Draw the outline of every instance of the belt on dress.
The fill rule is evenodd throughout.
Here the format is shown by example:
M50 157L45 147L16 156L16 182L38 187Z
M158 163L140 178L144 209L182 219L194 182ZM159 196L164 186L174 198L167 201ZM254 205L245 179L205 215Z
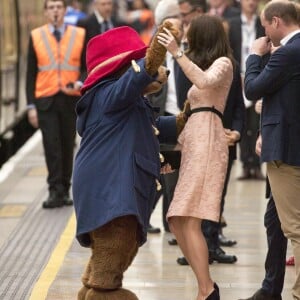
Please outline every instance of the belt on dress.
M219 116L222 121L223 117L223 114L219 111L213 106L211 107L201 107L193 109L190 111L189 116L193 114L194 113L196 113L204 111L210 111L214 113Z

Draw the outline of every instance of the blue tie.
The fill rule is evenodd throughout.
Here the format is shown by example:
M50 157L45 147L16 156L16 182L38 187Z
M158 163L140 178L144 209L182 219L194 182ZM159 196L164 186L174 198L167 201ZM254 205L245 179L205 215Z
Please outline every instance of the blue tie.
M61 32L59 30L55 29L53 33L58 43L60 41L61 37Z
M105 31L109 30L109 24L107 20L104 20L102 24L102 33L107 32Z

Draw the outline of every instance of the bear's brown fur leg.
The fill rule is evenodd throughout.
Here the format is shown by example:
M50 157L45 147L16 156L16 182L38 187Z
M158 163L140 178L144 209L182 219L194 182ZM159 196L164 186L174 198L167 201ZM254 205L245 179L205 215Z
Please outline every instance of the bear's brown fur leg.
M84 286L79 293L85 298L78 298L78 300L93 300L116 299L137 300L136 296L131 292L121 288L122 286L123 274L130 265L136 255L138 248L138 223L135 216L125 216L116 219L90 233L92 244L92 254L90 260L82 279Z
M90 259L86 267L84 274L82 276L82 281L83 285L88 287L88 283L90 276L91 270L91 266L92 264L91 259Z
M90 276L91 270L91 259L90 259L86 267L84 274L82 275L82 279L83 287L79 290L77 300L85 300L85 298L86 294L90 287L89 285L88 287L88 281Z
M78 295L77 300L84 300L86 299L86 295L89 290L89 288L85 286L84 286L78 291Z
M114 290L99 290L91 288L92 289L89 289L86 295L85 300L138 300L137 296L132 292L128 290L121 288Z

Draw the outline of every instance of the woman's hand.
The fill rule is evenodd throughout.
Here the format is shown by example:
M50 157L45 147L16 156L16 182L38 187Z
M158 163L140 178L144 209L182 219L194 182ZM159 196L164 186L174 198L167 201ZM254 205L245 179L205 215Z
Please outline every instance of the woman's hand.
M178 52L180 50L176 40L175 38L170 31L166 28L162 29L165 31L158 34L157 38L159 43L163 46L170 52L172 56L175 56Z

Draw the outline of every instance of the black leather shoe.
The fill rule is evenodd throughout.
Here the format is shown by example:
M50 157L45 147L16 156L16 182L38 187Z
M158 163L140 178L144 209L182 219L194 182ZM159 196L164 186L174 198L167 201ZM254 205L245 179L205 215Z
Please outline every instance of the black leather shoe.
M68 206L69 206L73 205L73 201L70 197L69 195L64 195L63 198L63 205Z
M180 265L189 265L189 264L185 257L183 256L184 257L180 257L177 259L177 263ZM212 264L213 262L213 261L209 256L209 264Z
M189 265L189 264L185 257L183 256L184 257L180 257L177 259L177 263L180 265Z
M213 261L215 261L219 263L232 264L236 262L237 261L237 257L234 255L226 255L226 253L219 247L213 250L209 250L209 259Z
M168 243L170 245L178 245L177 240L174 238L173 238L169 240Z
M58 195L54 192L50 192L49 197L43 202L42 207L45 209L49 209L58 207L62 207L64 205L63 202L62 198L57 196Z
M265 290L259 289L252 297L244 299L238 299L241 300L282 300L282 299L281 295L277 296L273 296L264 291Z
M157 227L153 227L150 223L147 229L147 232L151 234L156 234L161 232L160 228Z
M231 247L237 244L237 241L236 240L232 240L227 238L222 234L224 233L219 233L218 237L220 245L223 246L227 247Z

